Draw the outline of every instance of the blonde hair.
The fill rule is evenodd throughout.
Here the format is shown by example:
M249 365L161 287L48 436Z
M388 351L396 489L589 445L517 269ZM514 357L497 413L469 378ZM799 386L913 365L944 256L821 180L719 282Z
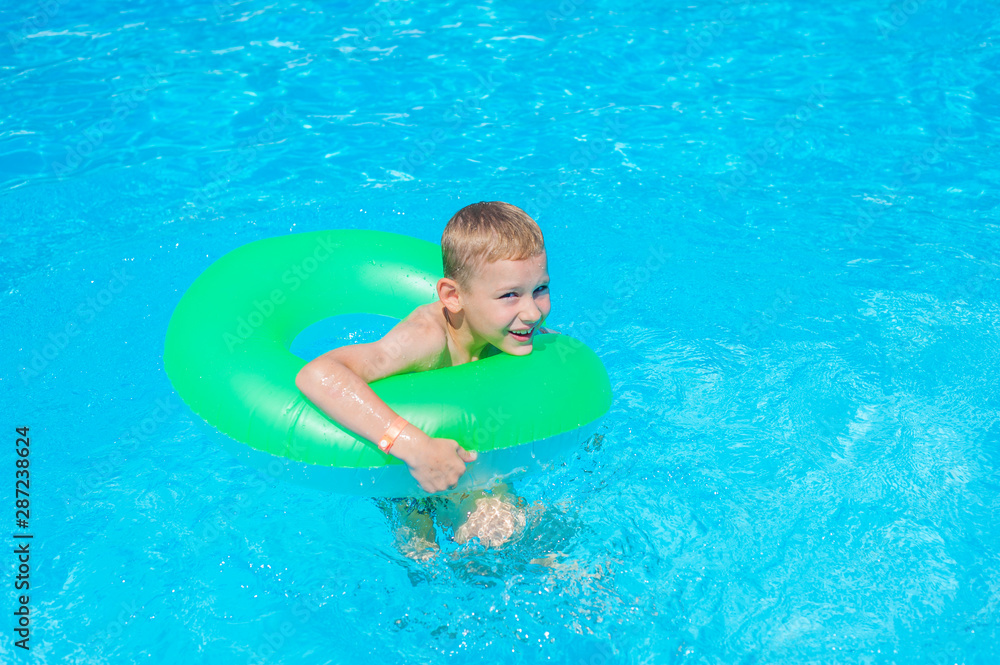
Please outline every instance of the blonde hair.
M521 260L530 258L543 252L545 248L542 232L535 221L518 207L499 201L476 203L463 208L454 215L445 227L442 237L442 248L444 275L465 285L471 272L486 264L500 260Z

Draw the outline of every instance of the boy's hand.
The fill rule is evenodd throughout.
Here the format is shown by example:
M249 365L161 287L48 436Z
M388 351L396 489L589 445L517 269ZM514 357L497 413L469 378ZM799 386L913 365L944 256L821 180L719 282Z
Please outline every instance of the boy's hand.
M454 439L432 438L411 426L407 426L396 440L391 453L406 463L411 474L423 490L430 493L453 489L465 471L467 463L475 461L477 452L464 450Z

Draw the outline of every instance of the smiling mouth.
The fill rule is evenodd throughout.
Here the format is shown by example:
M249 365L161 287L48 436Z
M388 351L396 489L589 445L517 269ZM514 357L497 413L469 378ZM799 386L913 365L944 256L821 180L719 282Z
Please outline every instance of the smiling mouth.
M508 333L516 339L521 341L525 341L530 339L535 328L531 326L531 328L519 331L511 330Z

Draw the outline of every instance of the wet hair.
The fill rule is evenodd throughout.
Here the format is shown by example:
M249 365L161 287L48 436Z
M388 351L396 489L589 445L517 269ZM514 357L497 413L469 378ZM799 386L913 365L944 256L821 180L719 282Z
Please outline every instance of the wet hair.
M461 209L451 218L444 230L441 241L444 275L465 285L469 277L477 269L489 263L501 260L525 260L541 253L545 250L543 235L537 223L520 208L500 201L474 203Z

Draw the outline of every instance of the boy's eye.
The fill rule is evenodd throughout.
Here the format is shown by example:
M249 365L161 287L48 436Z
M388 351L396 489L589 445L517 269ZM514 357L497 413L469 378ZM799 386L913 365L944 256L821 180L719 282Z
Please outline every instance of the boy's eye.
M508 292L499 297L504 298L515 298L519 297L519 292ZM548 285L543 285L536 288L533 292L536 294L544 292L548 290Z

